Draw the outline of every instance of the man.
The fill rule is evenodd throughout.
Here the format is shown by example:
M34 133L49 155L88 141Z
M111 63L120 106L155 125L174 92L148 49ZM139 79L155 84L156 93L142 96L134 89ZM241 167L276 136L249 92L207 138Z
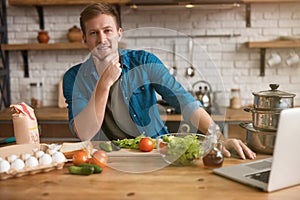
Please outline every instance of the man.
M141 50L122 50L117 47L122 35L122 30L118 13L110 4L104 3L96 3L88 6L81 12L80 23L83 34L83 38L91 53L90 57L84 62L69 69L64 76L63 85L64 95L68 104L70 128L72 132L82 140L109 139L121 139L129 137L135 137L141 134L152 137L168 133L160 117L159 112L156 106L156 92L172 106L183 115L184 119L189 121L203 133L207 133L208 128L213 121L208 113L202 108L200 103L176 81L174 77L170 75L167 69L159 59L151 53ZM234 148L243 159L248 158L253 159L257 156L241 141L236 139L225 139L225 155L230 157L229 148Z

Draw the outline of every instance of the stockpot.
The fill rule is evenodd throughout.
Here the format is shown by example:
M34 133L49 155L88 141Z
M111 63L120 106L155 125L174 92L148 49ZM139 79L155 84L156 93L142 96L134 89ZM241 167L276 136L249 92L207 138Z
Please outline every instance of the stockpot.
M281 110L262 110L247 108L243 109L248 112L252 112L252 115L253 127L261 131L276 131L278 126L279 118Z
M249 147L250 148L257 153L268 154L273 154L276 138L276 132L262 131L260 131L254 128L252 123L240 123L240 126L246 129L247 131L247 136L246 138L247 144Z
M284 92L276 89L280 86L277 84L269 84L271 90L264 91L253 93L254 97L254 103L253 108L245 108L244 110L248 112L252 112L253 127L261 131L276 131L278 126L280 112L284 109L293 107L295 94Z
M254 98L254 105L253 105L255 109L261 109L274 110L276 109L281 110L287 108L292 108L294 105L294 100L295 94L293 94L277 90L279 86L278 84L271 84L269 85L271 89L271 90L257 92L253 92Z

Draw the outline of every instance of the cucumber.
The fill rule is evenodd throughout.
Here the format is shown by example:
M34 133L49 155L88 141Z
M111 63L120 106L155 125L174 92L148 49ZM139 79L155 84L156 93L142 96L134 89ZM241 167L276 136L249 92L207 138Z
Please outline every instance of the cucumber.
M88 166L94 167L94 172L92 172L96 174L97 173L101 173L102 172L102 168L99 166L95 164L83 163L77 166L81 167Z
M113 151L119 151L121 149L120 144L118 141L114 140L113 141L112 139L111 144Z
M112 145L109 143L104 141L100 141L99 145L100 149L101 149L107 152L111 152L112 150Z
M113 143L110 145L112 146L112 150L114 151L118 151L122 148L120 146L116 145Z
M82 175L89 175L94 173L95 168L92 166L71 166L67 169L69 169L69 173L73 174Z

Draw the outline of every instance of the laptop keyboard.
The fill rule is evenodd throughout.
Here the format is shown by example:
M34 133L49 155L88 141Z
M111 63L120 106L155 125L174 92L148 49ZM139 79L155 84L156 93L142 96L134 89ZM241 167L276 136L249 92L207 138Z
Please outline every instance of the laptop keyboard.
M265 183L268 183L269 179L269 177L271 170L266 171L253 174L246 175L246 177L256 180L261 181Z

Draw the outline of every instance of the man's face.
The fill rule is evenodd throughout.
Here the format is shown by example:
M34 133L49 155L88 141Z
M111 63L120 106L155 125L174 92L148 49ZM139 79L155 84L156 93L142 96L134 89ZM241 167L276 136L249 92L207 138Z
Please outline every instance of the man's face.
M122 29L117 27L115 19L110 15L102 14L100 14L100 15L85 22L85 27L86 27L84 39L90 51L95 55L101 60L104 60L108 55L119 52L118 51L118 43L121 38L122 33Z

